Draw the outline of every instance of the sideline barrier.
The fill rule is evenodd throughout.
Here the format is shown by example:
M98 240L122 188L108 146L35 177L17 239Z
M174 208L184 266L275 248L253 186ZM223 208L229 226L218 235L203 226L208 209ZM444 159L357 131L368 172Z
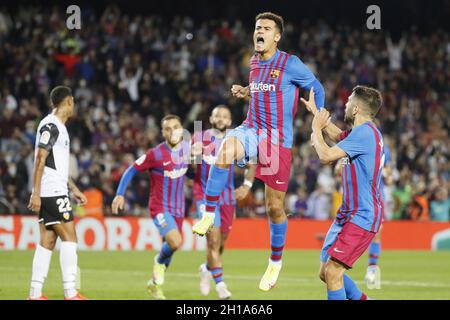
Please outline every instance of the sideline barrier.
M111 217L100 219L87 217L82 219L76 219L76 225L79 242L79 250L159 250L161 246L161 239L157 230L150 218L122 217ZM450 250L450 223L432 222L390 221L384 223L382 231L382 249L409 250ZM33 249L39 238L39 227L36 216L9 215L0 216L0 250L20 250ZM269 249L269 228L267 219L252 219L242 218L234 221L233 228L226 245L227 249ZM331 221L292 220L289 220L286 249L320 249ZM182 250L205 250L206 244L205 238L194 235L191 230L194 219L185 219L182 230L184 239Z

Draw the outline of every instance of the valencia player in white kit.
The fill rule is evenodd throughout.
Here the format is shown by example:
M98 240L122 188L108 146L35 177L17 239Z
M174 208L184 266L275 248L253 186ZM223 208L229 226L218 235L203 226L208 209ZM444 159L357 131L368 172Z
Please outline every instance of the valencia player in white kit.
M74 114L74 99L70 88L63 86L57 86L49 93L53 111L43 119L38 126L35 147L35 160L33 172L33 189L28 206L29 209L39 214L40 232L40 241L36 248L33 260L31 286L28 300L47 300L48 298L42 295L42 288L48 273L52 254L57 238L61 238L60 255L60 262L65 300L87 300L76 290L77 266L77 240L69 196L69 190L80 205L87 204L87 198L76 186L69 176L70 139L65 124Z

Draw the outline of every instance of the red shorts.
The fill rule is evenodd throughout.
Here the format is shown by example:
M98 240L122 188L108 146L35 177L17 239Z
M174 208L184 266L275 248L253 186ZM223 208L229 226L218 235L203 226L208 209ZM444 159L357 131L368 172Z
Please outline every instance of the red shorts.
M258 162L255 177L260 180L273 189L284 192L287 192L290 175L291 163L291 148L285 148L279 145L265 143L259 144L258 153Z
M235 207L234 205L222 205L220 206L221 224L221 233L227 234L231 231L232 227L233 219L234 219Z
M330 257L332 257L345 265L351 269L354 263L368 248L374 237L376 233L368 231L348 221L342 228L341 232L338 235L336 240L333 245L329 248L327 252Z

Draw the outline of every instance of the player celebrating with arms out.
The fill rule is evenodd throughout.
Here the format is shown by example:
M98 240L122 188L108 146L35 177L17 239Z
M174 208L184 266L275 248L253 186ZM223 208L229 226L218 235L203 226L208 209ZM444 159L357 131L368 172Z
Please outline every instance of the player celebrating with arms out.
M254 177L255 166L249 165L245 172L245 180L242 186L235 190L234 187L234 168L231 166L227 179L227 183L219 198L219 204L216 208L214 225L211 232L207 233L207 263L200 265L200 290L203 295L209 295L211 278L216 282L216 290L220 299L227 299L231 297L231 293L228 289L223 279L222 253L223 253L225 242L231 230L235 211L236 199L241 200L246 197L252 186ZM199 215L205 211L200 209L205 205L205 192L210 167L215 161L220 146L226 133L232 122L231 113L228 107L224 105L218 105L213 110L209 119L212 129L207 130L196 133L193 138L192 152L194 156L201 156L201 160L197 162L193 188L194 193L194 197Z
M247 119L238 127L227 134L219 152L216 162L211 167L205 193L206 206L202 219L193 226L193 232L202 235L206 234L214 223L215 213L219 198L225 187L231 164L235 161L242 165L257 157L256 177L265 183L265 194L267 211L269 216L271 253L268 267L259 284L261 290L268 291L276 284L281 268L281 259L286 238L287 218L284 208L284 201L290 175L291 157L291 150L293 142L293 123L298 102L299 88L309 89L313 88L316 93L317 105L321 108L324 104L324 91L321 84L299 58L281 51L277 47L283 32L283 18L270 12L257 14L253 38L255 53L250 62L249 86L245 87L234 85L231 90L234 96L241 98L250 97Z
M185 178L190 157L189 143L183 143L183 129L180 118L175 115L167 115L161 121L162 134L165 139L164 142L149 150L139 158L126 170L121 178L116 195L112 203L112 212L115 214L124 209L125 201L124 197L127 186L137 171L143 172L150 171L150 185L149 208L150 214L164 241L159 254L155 256L152 277L148 283L148 290L154 299L166 299L160 286L164 284L165 272L171 261L175 251L181 247L182 241L181 231L185 212L185 198L184 194Z
M382 98L379 91L365 86L356 86L348 99L345 111L345 121L352 126L351 130L343 132L330 122L329 113L324 109L317 111L314 100L314 91L310 92L309 101L301 100L314 115L312 126L312 144L316 151L322 164L329 164L344 157L342 173L343 193L343 202L326 236L321 254L320 278L327 284L327 295L329 300L364 300L368 297L360 291L352 279L345 273L364 252L368 247L378 231L383 220L382 213L382 199L380 187L384 160L384 147L381 133L373 122L376 115L381 108ZM325 143L322 133L323 129L331 140L339 143L331 148Z
M87 300L76 289L76 281L78 268L77 263L77 238L73 218L73 214L68 193L68 185L78 204L83 205L87 203L87 198L76 186L69 176L70 139L65 124L74 114L74 99L70 88L63 86L57 86L49 93L53 111L42 120L38 126L35 147L35 162L33 172L33 188L28 207L32 211L39 213L40 231L40 241L35 250L32 267L32 276L29 300L48 300L47 296L42 296L42 287L48 274L52 253L58 237L62 240L60 248L60 262L65 300Z

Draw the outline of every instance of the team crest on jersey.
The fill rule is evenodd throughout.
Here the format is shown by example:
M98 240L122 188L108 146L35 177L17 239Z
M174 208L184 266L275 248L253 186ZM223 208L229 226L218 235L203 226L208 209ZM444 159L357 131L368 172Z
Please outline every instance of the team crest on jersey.
M280 70L273 69L272 71L271 69L270 76L272 78L278 78L280 74Z
M70 216L71 215L67 212L66 211L63 215L63 217L65 220L69 220Z

